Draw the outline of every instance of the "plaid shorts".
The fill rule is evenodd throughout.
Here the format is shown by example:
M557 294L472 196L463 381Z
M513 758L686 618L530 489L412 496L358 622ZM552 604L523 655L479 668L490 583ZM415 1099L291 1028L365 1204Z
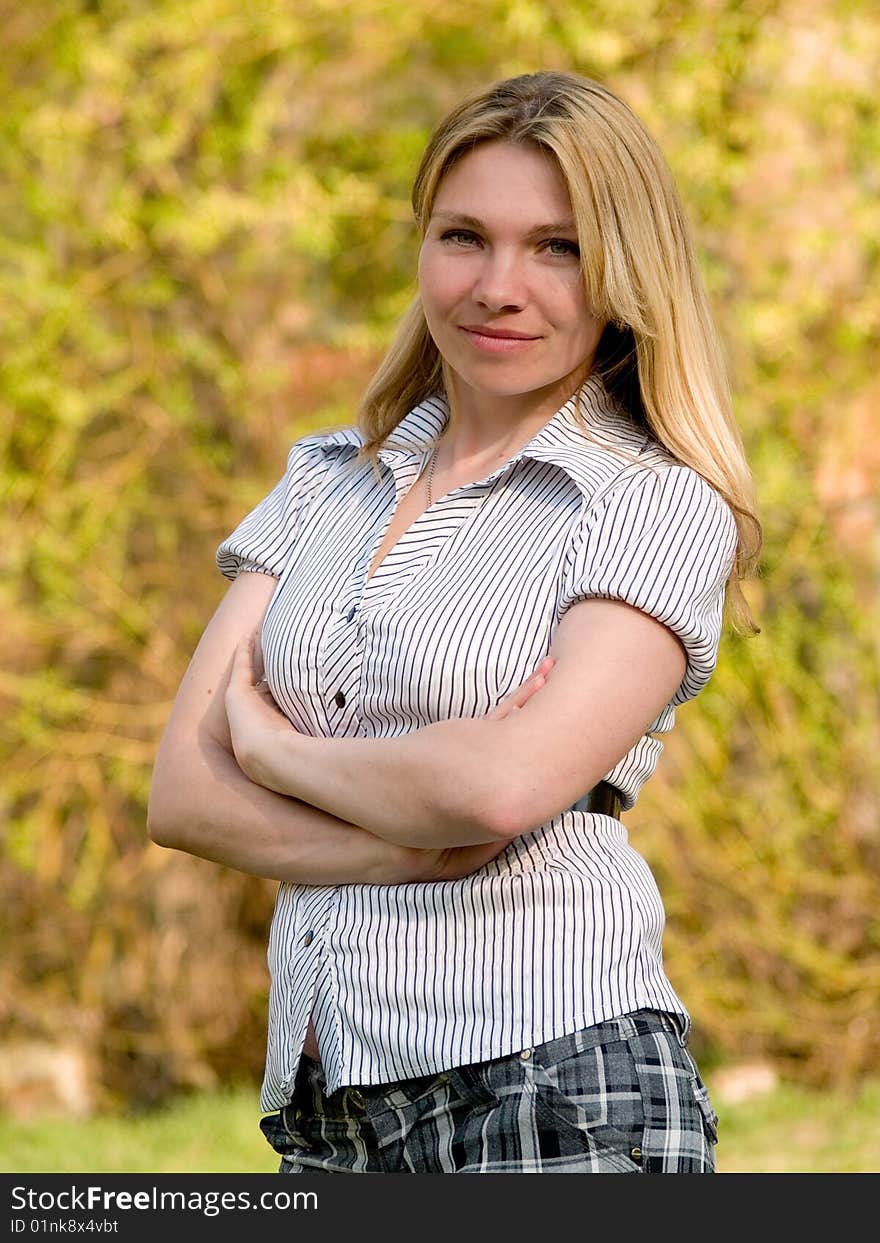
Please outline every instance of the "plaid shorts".
M321 1064L302 1057L291 1103L260 1121L265 1136L281 1157L280 1173L713 1173L717 1120L677 1019L644 1009L500 1058L394 1083L341 1088L327 1097Z

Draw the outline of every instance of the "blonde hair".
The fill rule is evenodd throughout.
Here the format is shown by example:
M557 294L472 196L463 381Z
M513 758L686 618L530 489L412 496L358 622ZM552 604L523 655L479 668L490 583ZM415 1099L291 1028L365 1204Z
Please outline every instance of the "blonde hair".
M752 479L733 412L725 365L686 215L664 157L638 117L619 98L601 84L566 72L548 71L503 80L458 105L437 127L425 150L412 189L412 207L422 238L426 233L440 181L457 160L483 142L500 141L535 145L553 156L567 184L577 226L585 291L594 316L606 323L592 368L634 422L642 426L679 462L694 469L725 498L736 518L739 545L725 592L730 624L739 632L757 633L740 582L755 573L762 542ZM358 416L365 454L375 462L375 454L403 417L426 397L447 390L444 362L430 335L418 296L404 315L391 346L363 396Z

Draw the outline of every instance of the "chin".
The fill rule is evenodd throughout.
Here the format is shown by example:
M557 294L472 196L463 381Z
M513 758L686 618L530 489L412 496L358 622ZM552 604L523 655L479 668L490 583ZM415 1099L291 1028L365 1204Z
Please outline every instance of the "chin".
M555 390L564 391L566 376L546 378L505 377L499 374L493 376L479 375L469 375L457 370L456 375L462 383L476 394L492 398L516 398L549 396ZM561 397L559 405L563 404L565 397Z

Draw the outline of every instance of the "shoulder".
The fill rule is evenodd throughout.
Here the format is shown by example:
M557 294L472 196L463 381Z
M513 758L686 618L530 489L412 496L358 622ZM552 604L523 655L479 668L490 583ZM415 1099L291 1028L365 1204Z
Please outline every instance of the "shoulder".
M647 426L634 420L609 394L598 378L582 390L578 406L564 407L534 442L532 455L551 459L564 469L579 486L583 500L581 514L585 528L599 521L643 523L666 514L673 517L693 511L702 513L722 525L733 524L733 515L722 495L694 468L684 464L656 439Z
M362 444L360 433L353 426L307 434L294 442L288 451L284 486L289 495L301 495L310 491L321 483L333 462L342 459L355 459Z
M341 453L356 453L364 443L361 434L356 427L347 426L339 428L318 431L308 434L298 439L291 445L288 455L288 466L302 462L319 461L326 457L331 457Z
M696 470L671 460L629 468L609 491L585 510L570 558L573 593L634 594L631 602L643 605L650 594L680 603L715 592L727 579L735 562L738 534L734 513L726 501Z
M696 470L679 462L659 446L653 446L636 461L622 468L606 485L595 493L585 511L584 518L587 528L612 517L617 525L632 524L634 531L659 524L688 526L697 521L718 531L719 536L729 537L737 532L734 512L721 493Z

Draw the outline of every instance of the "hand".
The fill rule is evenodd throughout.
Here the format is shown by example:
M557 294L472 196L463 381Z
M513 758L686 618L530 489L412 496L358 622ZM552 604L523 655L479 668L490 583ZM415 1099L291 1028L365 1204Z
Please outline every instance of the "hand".
M250 635L240 641L235 650L227 689L224 700L234 755L241 769L252 781L271 789L268 773L269 758L277 745L279 733L290 733L294 728L275 703L263 677L257 677L257 646L256 635Z
M555 662L551 656L544 657L535 670L521 685L502 700L493 710L486 714L484 719L491 720L500 720L521 709L528 700L542 687L546 684L547 677Z
M407 852L402 859L403 879L404 883L435 882L460 879L471 875L507 849L511 842L504 840L487 843L458 847L430 849L412 848L400 848Z

